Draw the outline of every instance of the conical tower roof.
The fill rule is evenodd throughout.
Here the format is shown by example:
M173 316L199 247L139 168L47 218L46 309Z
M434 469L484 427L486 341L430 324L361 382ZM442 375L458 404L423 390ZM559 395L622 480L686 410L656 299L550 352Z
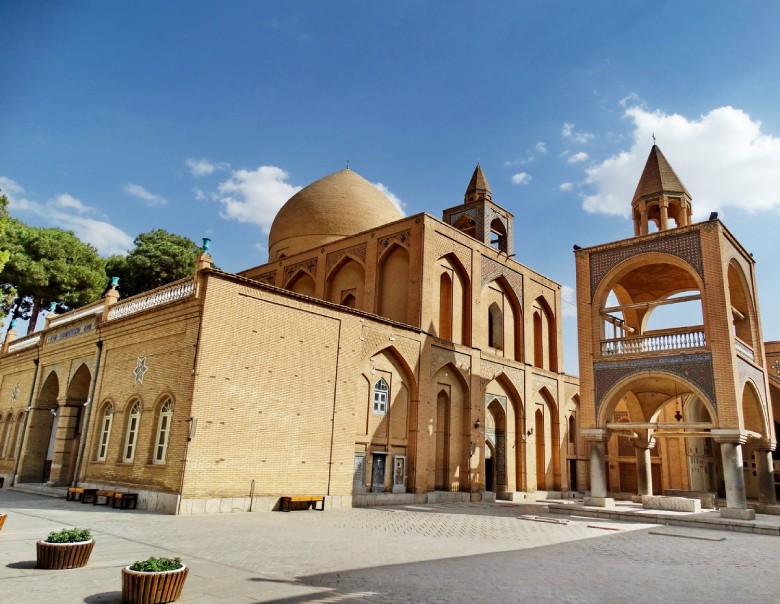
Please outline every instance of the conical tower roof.
M477 164L466 191L464 198L466 203L481 198L488 200L492 200L492 191L488 182L481 168L480 164Z
M665 157L658 146L654 144L651 150L631 203L634 204L643 197L663 193L675 193L684 194L690 199L690 194Z

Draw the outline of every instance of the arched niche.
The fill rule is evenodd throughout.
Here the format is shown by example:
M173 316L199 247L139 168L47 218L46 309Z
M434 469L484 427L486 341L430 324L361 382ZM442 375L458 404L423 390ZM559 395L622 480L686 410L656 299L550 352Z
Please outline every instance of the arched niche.
M470 306L470 288L467 273L462 265L455 255L448 254L438 259L435 267L438 289L434 294L438 297L438 301L434 301L434 308L438 308L438 316L433 319L432 331L440 338L462 344L469 345L471 341Z
M403 323L410 323L409 293L410 263L409 253L405 247L395 244L386 250L379 261L377 281L377 314L384 317Z
M292 277L285 286L285 289L301 294L313 297L315 296L316 285L314 279L307 271L300 268Z
M345 256L333 270L328 274L326 285L326 299L333 303L346 305L363 310L365 283L365 273L363 265L350 256Z
M500 309L502 318L501 335L501 348L494 348L497 354L518 361L523 361L523 335L521 307L517 296L503 276L488 283L482 290L482 307L488 309L494 304ZM488 320L489 316L487 312L483 320L484 332L481 338L483 346L489 346L491 329L494 336L498 330L496 325L489 325Z

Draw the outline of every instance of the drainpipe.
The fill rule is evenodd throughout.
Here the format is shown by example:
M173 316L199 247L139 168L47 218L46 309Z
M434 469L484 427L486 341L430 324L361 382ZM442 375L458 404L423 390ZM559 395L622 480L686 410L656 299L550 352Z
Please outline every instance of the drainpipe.
M18 469L21 459L21 453L24 447L29 417L32 412L32 407L34 395L37 384L39 365L39 357L33 360L35 367L31 389L28 401L27 410L25 414L24 423L22 429L22 438L18 449L15 453L15 460L12 478L12 486L17 484L17 477Z
M94 372L91 386L89 396L86 403L86 417L82 423L81 438L74 476L71 486L76 486L81 468L83 458L87 440L90 432L89 427L90 425L91 411L94 406L94 399L99 373L103 344L102 340L97 340L96 345L97 349Z

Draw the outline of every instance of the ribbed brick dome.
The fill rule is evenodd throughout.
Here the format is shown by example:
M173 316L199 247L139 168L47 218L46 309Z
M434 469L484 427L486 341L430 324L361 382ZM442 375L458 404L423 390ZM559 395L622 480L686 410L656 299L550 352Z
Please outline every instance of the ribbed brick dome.
M404 216L390 199L369 182L352 170L344 169L314 182L291 197L279 211L274 220L269 234L269 261L291 255L398 220Z

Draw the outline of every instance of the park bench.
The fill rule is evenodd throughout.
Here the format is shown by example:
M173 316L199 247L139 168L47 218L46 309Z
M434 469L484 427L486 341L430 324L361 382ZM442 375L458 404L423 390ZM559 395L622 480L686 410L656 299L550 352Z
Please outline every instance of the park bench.
M138 495L135 493L114 492L112 498L112 507L115 508L119 507L121 509L136 509Z
M84 490L84 488L80 487L69 487L66 496L66 501L82 501Z
M291 504L296 503L305 503L308 510L311 506L315 510L320 511L324 511L324 507L325 497L323 496L303 495L305 496L289 496L281 498L281 503L280 510L286 512L291 512ZM320 505L319 509L317 506L318 502Z

